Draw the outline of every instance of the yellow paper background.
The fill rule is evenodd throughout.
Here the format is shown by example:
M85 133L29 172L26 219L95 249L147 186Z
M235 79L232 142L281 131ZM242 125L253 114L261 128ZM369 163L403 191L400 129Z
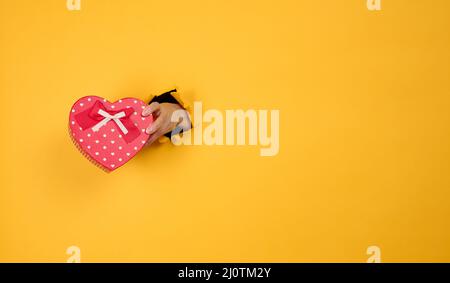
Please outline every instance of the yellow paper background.
M365 0L286 0L274 1L210 0L175 1L153 0L81 0L81 11L67 11L65 0L0 0L0 82L1 104L0 262L65 262L67 246L80 246L82 262L178 262L182 261L295 262L366 262L366 247L373 245L380 247L383 262L414 261L450 261L450 113L450 35L450 2L446 0L384 0L380 12L367 11ZM280 153L274 157L259 157L259 148L254 146L214 147L203 146L177 147L167 144L151 147L113 174L106 174L85 160L72 144L67 133L67 117L72 103L81 96L96 95L112 100L130 96L146 99L176 84L186 99L202 101L205 109L280 109Z

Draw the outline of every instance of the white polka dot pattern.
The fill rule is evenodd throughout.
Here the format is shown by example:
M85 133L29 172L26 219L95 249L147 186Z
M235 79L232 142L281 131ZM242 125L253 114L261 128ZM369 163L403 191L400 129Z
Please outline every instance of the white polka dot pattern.
M146 107L146 103L138 99L130 98L125 98L113 103L99 97L93 96L88 96L80 99L73 105L70 112L69 123L71 134L75 143L84 154L95 163L107 171L112 171L123 165L131 159L142 149L149 137L144 130L151 125L153 119L150 116L145 119L141 117L142 109ZM123 137L123 133L114 121L110 121L97 132L92 131L92 128L82 129L76 120L76 115L91 108L97 101L102 102L107 111L119 111L122 109L131 108L135 111L129 117L139 130L140 135L128 144Z

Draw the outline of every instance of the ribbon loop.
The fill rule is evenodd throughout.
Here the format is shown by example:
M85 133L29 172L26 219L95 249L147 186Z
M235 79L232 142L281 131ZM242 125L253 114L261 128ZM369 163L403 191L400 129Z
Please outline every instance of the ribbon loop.
M101 109L99 109L97 113L105 118L102 120L94 126L92 127L92 131L97 132L102 127L106 125L109 121L113 120L117 125L123 133L125 136L128 132L129 131L127 129L120 120L120 118L122 118L126 116L125 112L123 111L118 113L114 115L112 115L105 111Z

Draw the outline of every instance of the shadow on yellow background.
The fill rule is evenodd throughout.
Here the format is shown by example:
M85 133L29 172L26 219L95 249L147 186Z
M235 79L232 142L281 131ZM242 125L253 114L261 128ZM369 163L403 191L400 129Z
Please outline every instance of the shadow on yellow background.
M66 262L66 248L73 245L80 247L82 262L181 262L185 261L252 262L365 262L367 246L379 246L383 262L412 261L450 261L450 174L450 113L449 0L384 0L381 12L368 11L364 0L337 1L333 0L309 1L304 0L260 1L217 0L169 1L81 0L81 11L67 11L65 0L25 1L0 0L0 74L1 112L0 261ZM96 95L112 100L131 96L146 100L176 84L186 99L202 101L205 109L280 109L280 153L273 157L261 157L257 146L197 146L176 147L168 143L148 148L119 170L108 175L85 160L72 144L67 132L67 117L72 103L81 96Z

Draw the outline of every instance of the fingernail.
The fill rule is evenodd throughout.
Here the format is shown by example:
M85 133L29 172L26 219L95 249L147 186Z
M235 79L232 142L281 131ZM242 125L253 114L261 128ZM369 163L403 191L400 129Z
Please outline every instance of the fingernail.
M152 132L152 127L146 129L146 133L149 134Z

